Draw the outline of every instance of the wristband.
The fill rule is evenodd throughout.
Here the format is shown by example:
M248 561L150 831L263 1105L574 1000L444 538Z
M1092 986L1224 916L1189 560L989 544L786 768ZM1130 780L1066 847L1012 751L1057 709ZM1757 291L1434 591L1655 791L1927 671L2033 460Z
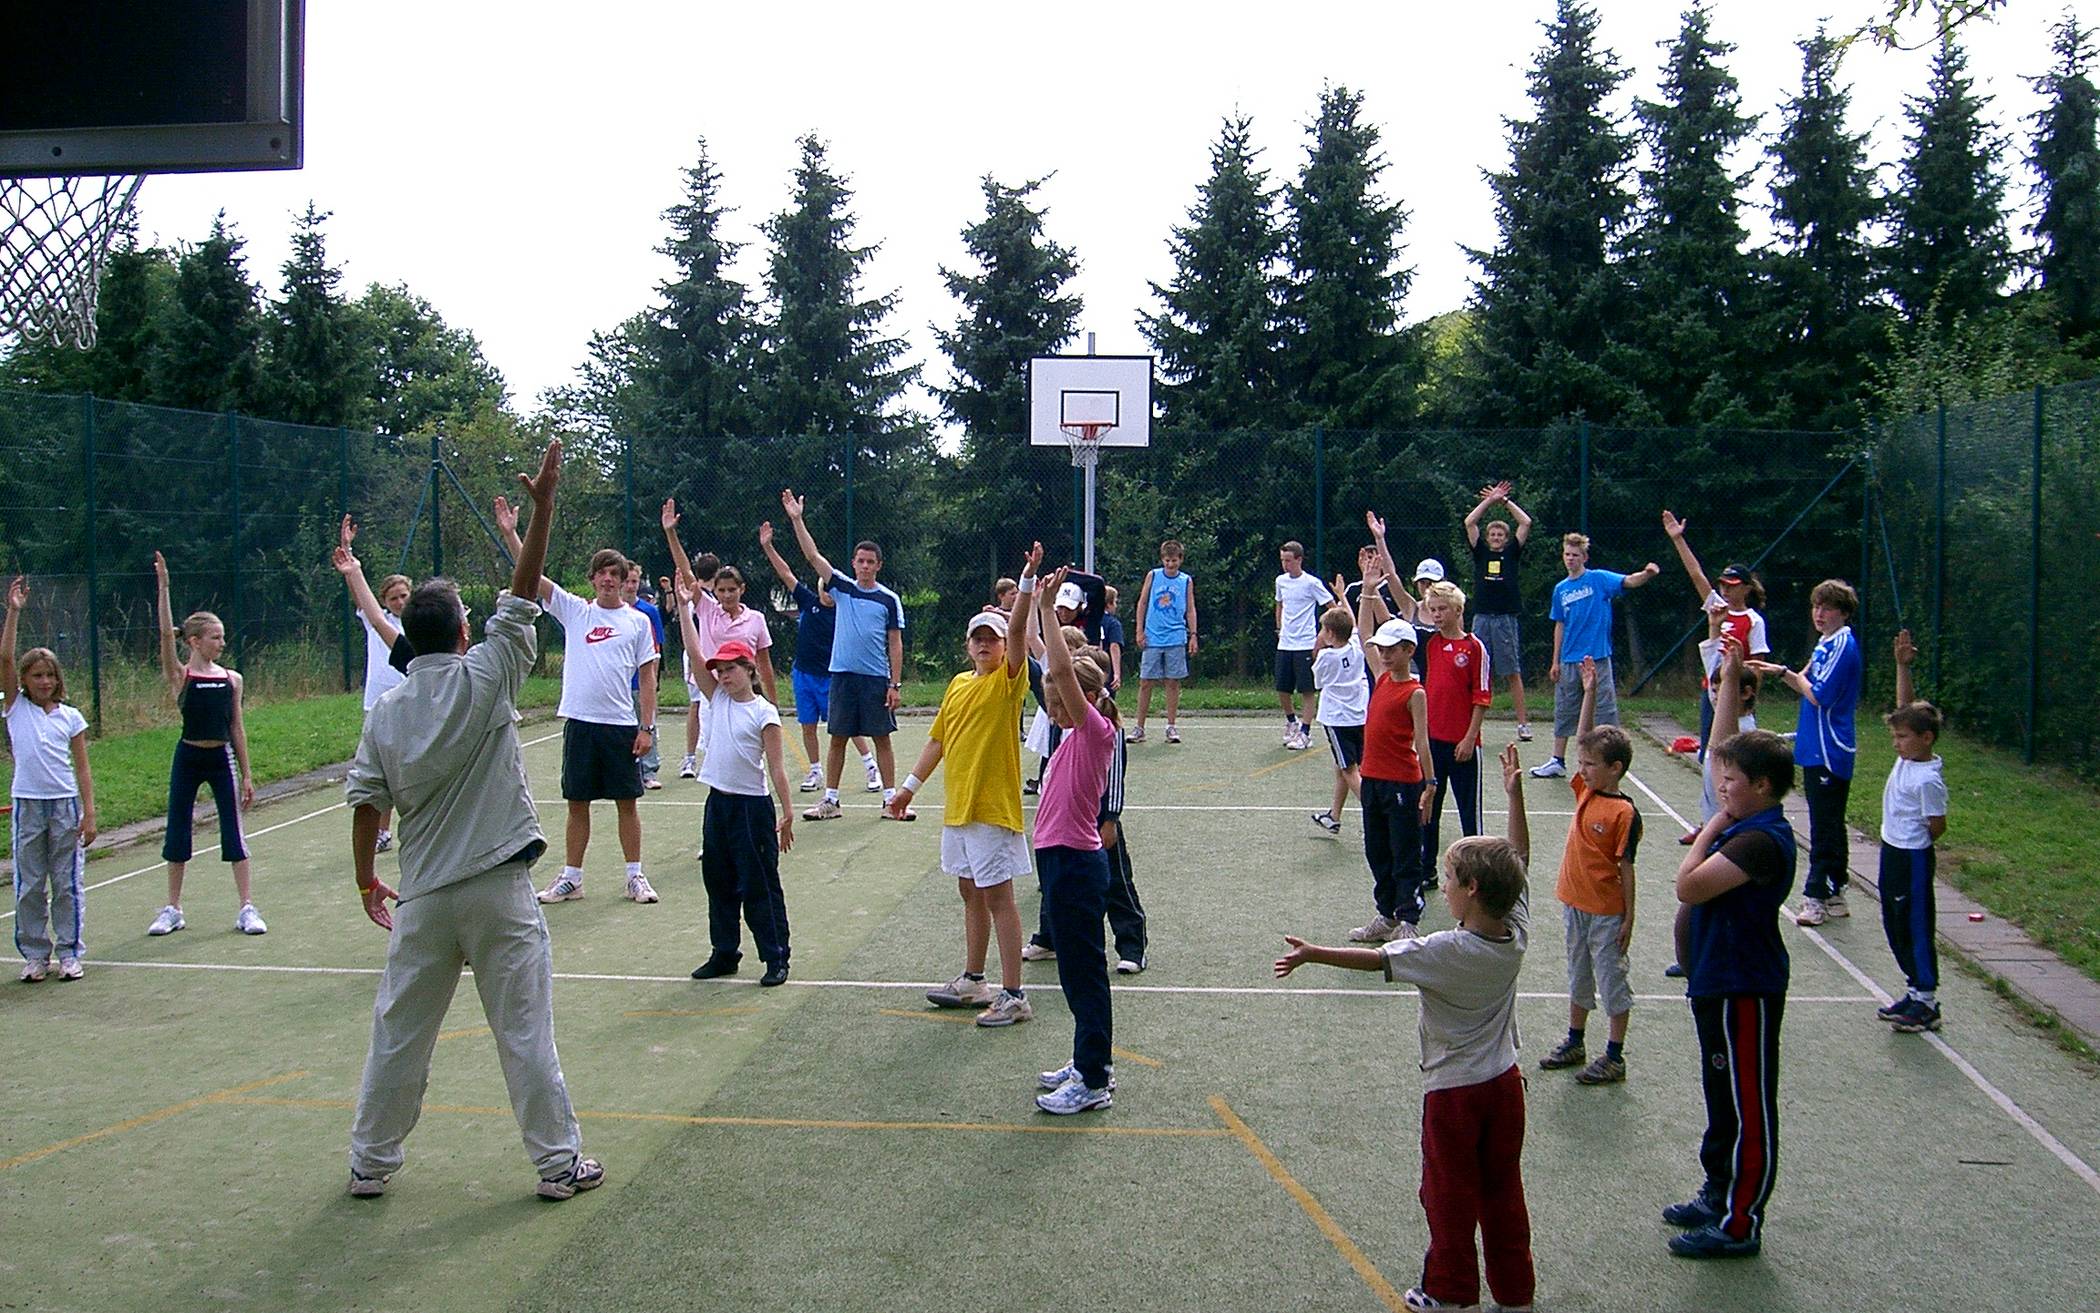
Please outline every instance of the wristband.
M1031 594L1035 591L1036 583L1036 576L1024 574L1017 581L1018 592L1022 594Z
M914 773L908 773L900 787L904 790L916 794L923 786L923 781Z

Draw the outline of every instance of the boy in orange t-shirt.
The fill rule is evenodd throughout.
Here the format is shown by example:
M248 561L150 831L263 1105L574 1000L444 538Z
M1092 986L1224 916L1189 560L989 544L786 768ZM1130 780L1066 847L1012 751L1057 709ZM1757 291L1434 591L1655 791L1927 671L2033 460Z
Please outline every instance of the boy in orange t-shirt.
M1583 695L1577 738L1579 768L1570 779L1576 806L1559 872L1555 895L1563 904L1571 1021L1567 1036L1539 1062L1543 1070L1582 1066L1576 1080L1587 1085L1622 1082L1627 1074L1622 1050L1633 1000L1625 958L1635 919L1635 860L1642 827L1639 811L1618 789L1633 760L1630 738L1618 726L1593 726L1599 668L1587 658L1581 668ZM1593 1061L1586 1058L1584 1027L1601 991L1610 1029L1607 1050Z

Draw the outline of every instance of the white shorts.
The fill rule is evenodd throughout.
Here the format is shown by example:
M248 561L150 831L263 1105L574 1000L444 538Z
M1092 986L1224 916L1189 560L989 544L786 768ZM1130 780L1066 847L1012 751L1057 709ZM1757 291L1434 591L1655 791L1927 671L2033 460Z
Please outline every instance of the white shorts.
M942 872L958 879L969 879L979 888L991 888L1018 878L1032 870L1032 856L1023 833L980 822L942 826Z

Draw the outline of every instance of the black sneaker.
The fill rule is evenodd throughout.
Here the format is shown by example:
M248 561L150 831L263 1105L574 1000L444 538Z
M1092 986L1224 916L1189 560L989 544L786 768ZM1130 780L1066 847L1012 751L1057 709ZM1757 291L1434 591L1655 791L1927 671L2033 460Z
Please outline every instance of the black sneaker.
M708 960L691 972L691 979L704 980L734 975L739 971L740 959L711 956Z
M1900 1033L1919 1033L1940 1030L1942 1025L1941 1012L1937 1004L1914 998L1907 1001L1908 1005L1901 1015L1892 1019L1891 1023L1894 1030Z
M1913 1001L1913 996L1906 994L1895 999L1888 1004L1877 1008L1876 1017L1885 1022L1894 1022L1904 1015Z
M1673 962L1665 968L1664 973L1666 977L1674 979L1683 979L1686 974L1685 969L1681 963Z
M787 981L789 974L789 968L787 962L780 962L769 965L759 981L760 987L775 987L783 984Z
M1311 820L1321 829L1330 835L1339 835L1341 828L1340 823L1329 810L1312 814Z
M1689 1200L1671 1205L1662 1210L1661 1217L1666 1224L1685 1229L1696 1229L1717 1225L1724 1215L1718 1202L1703 1189Z
M1740 1240L1730 1237L1716 1225L1709 1225L1669 1238L1668 1249L1674 1255L1687 1258L1700 1259L1756 1256L1760 1251L1762 1243L1755 1237Z

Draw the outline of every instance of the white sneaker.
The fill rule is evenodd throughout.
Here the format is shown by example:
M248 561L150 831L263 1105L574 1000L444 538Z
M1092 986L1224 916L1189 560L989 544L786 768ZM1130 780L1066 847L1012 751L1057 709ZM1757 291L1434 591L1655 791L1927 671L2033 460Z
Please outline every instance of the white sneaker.
M1387 937L1387 942L1413 939L1419 937L1419 931L1417 923L1402 921L1396 921Z
M186 922L179 907L172 905L163 907L149 926L147 933L151 936L162 936L185 928Z
M1069 1115L1091 1110L1103 1109L1113 1105L1112 1089L1106 1088L1096 1090L1089 1087L1075 1074L1073 1078L1052 1091L1037 1095L1035 1102L1041 1111L1055 1115Z
M1522 742L1532 742L1534 737L1533 732L1527 723L1520 723L1516 729L1516 738Z
M878 766L874 762L869 762L865 764L865 792L882 792L884 788Z
M1183 741L1177 726L1170 722L1166 727L1165 742L1171 745L1179 745Z
M1146 740L1145 730L1141 726L1133 728L1126 733L1125 738L1126 744L1143 744Z
M1321 831L1330 836L1339 836L1341 829L1340 821L1329 811L1325 810L1312 814L1311 819Z
M659 902L659 897L644 874L637 873L628 877L626 881L625 897L639 904L651 904Z
M267 932L266 923L252 903L243 904L238 914L236 922L236 929L243 934L252 935L261 935Z
M78 957L69 956L61 959L58 966L58 976L63 981L80 980L84 974L82 963Z
M1800 909L1794 917L1796 924L1802 926L1815 926L1824 924L1829 918L1827 906L1823 900L1809 897L1803 897Z
M1377 944L1385 942L1400 923L1388 918L1381 914L1376 914L1365 924L1351 930L1348 936L1352 942Z
M971 980L967 974L960 974L947 984L928 991L925 997L939 1007L983 1007L994 1002L997 992L985 979Z
M1282 746L1287 750L1297 750L1299 737L1299 733L1296 723L1292 722L1287 728L1282 739Z
M682 758L679 769L679 779L697 779L697 763L695 755L687 755Z
M18 979L25 983L37 983L46 979L47 972L44 960L26 961Z
M840 803L830 799L822 799L802 813L802 818L809 821L819 821L841 817L843 813Z
M1056 957L1055 949L1031 941L1026 943L1021 951L1021 955L1024 961L1031 961L1050 960Z
M1849 908L1841 892L1823 900L1824 909L1827 917L1831 919L1840 919L1849 918Z
M1567 773L1565 765L1561 757L1550 757L1542 764L1530 770L1529 774L1535 778L1558 778L1565 777Z
M1024 996L1013 993L1002 988L989 1006L976 1017L976 1024L981 1027L1004 1027L1032 1019L1032 1006Z
M1080 1078L1075 1064L1067 1063L1064 1067L1039 1074L1039 1086L1045 1090L1054 1090L1072 1080ZM1108 1070L1108 1082L1106 1088L1111 1091L1117 1088L1112 1064Z
M582 882L563 874L545 889L535 895L540 903L547 904L579 900L585 896Z
M800 792L812 792L823 786L823 773L821 767L813 764L798 787Z
M659 778L655 776L649 776L644 779L643 784L644 789L650 791L661 790L663 786Z
M390 829L383 828L378 831L375 852L384 852L388 851L393 847L394 837Z
M1118 960L1115 966L1115 971L1122 975L1133 975L1141 973L1146 969L1146 963L1144 959L1134 959L1124 958Z

